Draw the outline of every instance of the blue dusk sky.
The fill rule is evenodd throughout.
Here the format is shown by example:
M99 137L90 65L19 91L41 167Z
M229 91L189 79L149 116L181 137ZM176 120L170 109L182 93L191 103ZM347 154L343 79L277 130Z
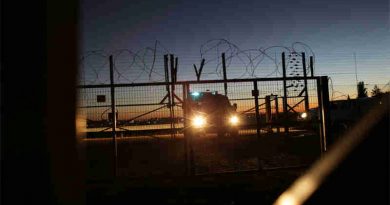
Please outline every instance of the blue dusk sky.
M80 69L84 83L107 83L107 55L114 55L118 79L123 82L158 81L163 77L163 54L171 53L179 58L178 80L196 80L192 64L199 66L202 56L207 60L204 69L204 79L220 79L219 58L224 50L229 58L228 72L229 78L280 76L281 68L280 64L281 52L286 52L286 48L271 46L283 46L300 52L305 51L307 56L315 55L315 75L326 75L331 77L333 86L333 99L348 94L354 96L356 92L356 82L354 52L356 56L357 79L366 83L369 91L375 83L385 89L389 89L390 70L389 0L330 0L326 1L320 0L293 1L289 0L255 1L244 0L238 1L215 1L209 0L185 1L133 0L129 1L109 0L82 0L80 6ZM240 61L244 55L256 60L256 67L249 65L247 60ZM264 51L261 55L256 49Z

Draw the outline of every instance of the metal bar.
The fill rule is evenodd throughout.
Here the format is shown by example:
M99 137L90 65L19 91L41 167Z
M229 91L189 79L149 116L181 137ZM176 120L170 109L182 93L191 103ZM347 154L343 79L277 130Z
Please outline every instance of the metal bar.
M171 120L172 118L172 114L171 95L170 88L169 71L169 67L168 63L169 63L168 55L164 55L164 63L165 79L167 95L166 96L168 99L168 105L170 116ZM173 61L173 56L171 53L170 57L171 63L171 68L173 64L172 59ZM173 126L171 121L170 127L171 125L171 131L173 130ZM172 74L172 67L171 69L171 78L173 73ZM171 136L172 138L172 134L171 132Z
M171 97L170 86L169 71L169 67L168 63L169 63L168 55L164 55L164 64L165 76L166 88L168 99L168 105L170 116L171 120L172 118L172 108ZM170 62L172 68L173 63L173 56L174 55L170 54ZM171 125L171 130L173 130L173 125L171 121L170 127ZM171 133L171 137L173 137L173 133ZM171 70L171 78L172 76L172 69Z
M264 103L261 104L257 106L256 105L254 107L247 110L241 112L241 114L246 113L255 109L257 108L255 107L259 107L258 108L266 104ZM250 99L253 100L253 98ZM260 99L259 97L258 99Z
M227 96L227 81L226 66L225 57L225 53L222 53L222 58L223 72L224 88L225 96Z
M167 95L169 94L165 95L163 99L161 100L159 104L163 104L165 100L170 96Z
M305 54L306 53L302 52L302 59L304 79L304 87L305 97L304 95L305 103L305 111L306 113L309 109L309 100L308 96L307 81L306 64Z
M325 151L327 151L328 146L332 144L334 140L333 139L330 135L331 131L330 130L330 124L329 101L329 94L328 83L328 79L325 75L323 78L322 76L320 80L321 84L321 91L322 103L323 109L322 109L324 133L324 140L325 144L324 145Z
M276 111L275 115L275 119L278 123L279 115L279 109L278 98L276 95L275 100L275 111ZM277 126L277 133L280 133L280 128L281 127Z
M126 129L121 126L118 126L118 130L119 129L127 131L131 131L133 130ZM125 126L127 125L122 125Z
M311 77L314 77L314 65L313 62L314 64L313 60L313 56L310 56L310 67Z
M170 104L171 122L171 137L174 138L175 138L175 115L174 110L175 102L174 98L175 86L175 72L176 74L175 67L175 60L174 55L171 54L170 57L170 62L171 80L171 92L169 97L170 97L171 104Z
M186 84L183 84L182 87L182 94L183 102L182 106L183 114L184 123L183 121L184 146L184 153L185 171L186 175L189 175L189 167L188 142L188 127L187 106L187 102L186 98L188 94L187 95L187 91Z
M287 79L286 74L286 67L285 58L285 54L283 51L282 55L282 59L283 75L283 94L284 92L283 101L283 106L284 118L287 120L288 113L287 108L287 90L286 83ZM285 133L288 133L289 129L288 126L285 126L284 131L285 129Z
M117 167L118 163L117 158L117 149L116 130L116 120L117 122L116 116L115 97L115 92L114 81L113 70L114 64L113 60L113 56L112 55L109 57L110 69L110 79L111 97L111 107L113 119L112 124L113 143L114 155L114 171L115 177L118 176L118 172Z
M120 105L116 105L116 107L130 107L141 106L145 106L162 105L162 104L169 105L166 103L151 103L147 104L128 104ZM81 109L96 108L102 108L109 107L112 105L106 105L102 106L84 106L76 107Z
M289 105L288 106L288 113L291 109L294 113L298 113L294 110L294 107L298 104L295 105L292 107ZM301 103L303 101L301 101L297 104Z
M205 62L205 59L202 59L200 67L198 72L199 76L197 79L197 81L200 81L200 79L202 72Z
M187 165L188 169L187 170L189 175L195 175L194 155L193 146L193 137L191 132L190 134L189 125L189 113L188 96L190 92L190 89L189 84L184 84L183 87L183 96L185 104L184 109L184 110L186 114L184 116L185 122L184 120L185 125L184 129L185 135L187 153L187 160L188 164Z
M158 108L153 110L140 115L128 120L129 121L130 121L134 120L138 118L146 115L154 112L166 107L165 105L163 106L162 106Z
M305 91L305 89L303 89L298 95L298 97L302 97L302 96Z
M233 98L229 100L232 101L240 101L249 100L253 100L253 98L244 98L236 99L238 98ZM265 99L263 98L258 98L261 99Z
M139 106L150 106L157 105L168 104L166 103L151 103L147 104L148 103L144 104L130 104L116 105L116 107L124 107ZM100 106L81 106L76 108L80 108L83 109L92 108L100 108L109 107L112 105L102 105Z
M260 127L261 129L260 122L259 104L258 97L259 93L258 88L257 81L253 81L254 87L253 96L254 94L255 99L255 103L256 111L255 116L256 114L256 131L257 139L260 140L260 131L261 133ZM257 156L258 169L261 173L262 172L264 171L261 163L261 159L260 156Z
M169 80L168 65L168 55L164 55L164 69L165 77L165 81L164 85L166 85L166 90L168 93L169 89Z
M301 100L293 106L292 107L289 105L287 105L290 109L288 109L288 113L290 110L293 110L296 114L297 112L293 109L305 100L303 99Z
M199 72L198 74L197 68L195 64L193 64L193 65L197 79L198 82L200 79Z
M171 90L172 106L171 105L172 113L172 119L173 131L172 129L173 134L173 138L175 138L176 130L175 125L176 127L175 116L175 112L174 108L175 104L175 95L176 97L175 90L175 83L177 80L177 73L178 59L177 56L174 60L174 65L173 62L171 66L172 72L171 71L172 78L172 82L171 86L172 92ZM173 58L173 55L170 56Z
M304 77L285 77L287 78L279 77L274 77L272 78L256 78L238 79L227 79L226 82L252 82L255 80L259 82L264 81L283 81L284 79L289 80L304 80ZM222 83L226 81L222 80L202 80L200 81L179 81L175 83L177 84L181 84L185 83L194 84L215 83ZM307 79L312 79L314 80L320 78L320 76L316 76L314 77L307 77ZM149 83L153 85L157 85L160 83ZM120 85L122 84L117 84Z
M190 175L189 170L190 172L190 163L188 151L189 150L188 145L188 139L189 135L188 130L188 124L187 109L188 111L187 105L187 101L186 99L188 94L187 93L187 86L189 85L184 84L182 85L183 95L183 109L184 127L184 151L185 169L186 175Z
M111 127L107 127L109 128L106 128L102 130L98 131L100 132L103 132L109 129L113 129Z
M173 94L173 97L177 99L180 103L183 103L183 99L182 101L176 94Z
M271 97L269 94L267 97L266 95L265 103L266 107L265 105L266 109L266 123L270 123L272 122L271 113L272 113L271 106ZM267 126L267 132L272 132L272 126Z
M172 82L171 86L172 86L176 85L174 84L175 80L175 75L174 77L175 73L175 69L174 67L175 63L175 59L173 54L170 54L170 71L171 77L170 75L171 79L171 83Z
M255 108L256 112L255 110L256 118L256 130L257 138L260 138L260 118L259 107L258 94L258 90L257 81L253 81L254 85L254 90Z
M258 78L238 79L230 79L226 80L226 82L252 82L255 80L259 82L266 81L283 81L284 79L289 80L304 80L304 77L285 77L287 78L279 77L276 77L272 78ZM119 84L115 84L114 87L130 87L149 86L165 86L170 84L172 83L162 82L153 82L151 83L135 83ZM174 83L177 84L183 84L187 83L192 84L216 83L224 83L225 81L223 80L202 80L200 81L178 81ZM110 88L110 84L101 84L97 85L79 85L75 87L77 88ZM316 76L312 77L307 77L307 79L315 80L320 78L322 76Z
M326 149L325 150L324 138L324 134L323 117L323 105L322 100L321 83L321 79L319 79L315 82L317 83L317 88L318 106L318 117L320 122L319 125L320 146L320 150L321 156L322 156Z
M238 98L233 98L229 100L232 101L240 101L249 100L253 100L253 98L244 98L236 99ZM298 98L295 96L289 96L286 98ZM265 100L265 96L264 98L260 97L257 99L261 99ZM260 106L264 104L265 103L261 104Z
M266 120L267 124L269 122L271 122L271 101L270 96L266 96L265 100L266 110Z
M175 60L174 75L174 82L178 81L177 80L177 76L178 62L178 57L176 57Z

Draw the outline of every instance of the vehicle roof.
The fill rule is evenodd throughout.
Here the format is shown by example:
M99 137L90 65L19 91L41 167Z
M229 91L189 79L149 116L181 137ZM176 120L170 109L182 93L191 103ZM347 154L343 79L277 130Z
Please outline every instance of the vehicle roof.
M228 98L225 95L219 94L215 92L199 92L199 97L193 98L193 100L198 102L201 101L216 101L225 102L229 102Z

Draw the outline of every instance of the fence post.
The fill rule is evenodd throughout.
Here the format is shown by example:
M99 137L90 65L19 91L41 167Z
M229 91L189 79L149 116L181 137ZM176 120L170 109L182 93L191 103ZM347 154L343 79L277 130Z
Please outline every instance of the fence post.
M175 138L175 134L176 130L175 125L175 112L174 114L175 102L174 98L175 92L175 86L176 70L175 70L177 66L177 57L175 61L174 55L171 54L170 56L170 60L171 86L171 92L169 96L170 99L171 97L171 104L170 108L171 116L171 130L172 138ZM176 63L176 67L175 65Z
M194 163L192 143L192 135L190 131L189 120L190 117L188 100L189 90L189 84L184 82L183 87L183 108L184 128L184 134L185 164L185 170L187 175L193 175L194 171Z
M259 93L257 82L257 80L255 80L254 82L253 80L254 86L254 90L252 90L252 96L256 97L255 98L255 105L256 123L256 131L258 142L259 144L260 142L260 120L259 107L259 103L258 99ZM262 162L259 152L257 155L258 169L258 171L262 172L264 171L262 165L261 160Z
M275 101L275 113L276 111L275 116L275 121L278 122L279 122L279 109L278 96L276 95L274 99ZM277 133L280 133L280 127L281 126L277 125Z
M306 64L305 54L306 53L302 52L302 62L303 68L304 82L304 86L305 98L304 96L305 102L305 112L308 112L309 108L308 89L307 91L307 81Z
M114 65L113 60L113 56L111 55L109 56L110 74L110 81L111 97L111 101L112 119L112 130L113 140L114 158L114 171L115 177L118 176L117 163L118 165L117 158L117 149L116 130L116 126L117 120L116 113L115 94L114 78L113 73L113 69Z
M314 67L313 56L310 56L310 67L311 77L314 77Z
M265 95L265 100L266 114L267 131L270 132L272 132L272 123L271 125L272 121L271 116L272 112L271 103L271 95L267 95L266 97Z
M284 121L285 123L288 119L287 101L287 93L286 76L286 67L285 58L285 54L283 51L282 55L282 59L283 77L283 90L284 94L283 99L283 107ZM289 132L289 128L286 124L284 127L284 132L287 134Z
M186 84L182 84L183 96L182 95L183 103L182 107L183 111L184 126L183 130L184 138L184 152L185 168L185 172L188 176L190 168L189 166L188 151L188 128L187 130L188 125L187 106L187 88Z
M224 88L225 96L227 96L227 81L226 83L227 79L226 67L225 54L226 53L222 53L222 58L223 72Z
M166 88L168 99L168 106L170 115L170 119L172 120L172 105L171 100L172 98L170 90L170 81L169 76L168 59L168 55L164 55L164 64L165 76ZM173 123L171 122L170 124L171 130L170 128L171 134L171 138L173 138ZM173 58L171 54L171 59ZM172 73L171 74L172 76Z
M320 78L316 78L317 90L318 109L318 113L319 127L320 148L321 156L322 156L325 150L324 146L324 142L323 117L322 113L323 111L322 98L321 85Z
M327 151L328 147L333 141L332 137L331 139L330 123L329 104L330 106L329 97L328 80L327 76L323 76L318 78L317 79L317 87L318 103L319 111L318 111L320 123L320 141L321 155L325 152Z
M322 120L323 131L324 151L327 151L328 147L333 143L333 139L331 136L330 124L330 120L329 105L330 105L329 98L328 78L327 76L321 76L320 81L321 87L321 91L322 111L322 116L323 122Z
M255 108L256 124L256 130L257 138L260 138L260 122L259 105L258 97L259 93L257 83L257 81L253 81L254 85L254 90L252 92L252 96L254 96L255 104Z

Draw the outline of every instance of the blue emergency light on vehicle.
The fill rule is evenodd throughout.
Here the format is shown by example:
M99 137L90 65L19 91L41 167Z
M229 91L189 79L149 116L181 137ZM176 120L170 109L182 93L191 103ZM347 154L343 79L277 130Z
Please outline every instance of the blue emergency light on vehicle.
M203 96L203 93L199 92L190 92L190 97L191 95L192 100L197 101Z
M196 97L200 96L200 93L199 92L193 92L190 94L194 97Z

